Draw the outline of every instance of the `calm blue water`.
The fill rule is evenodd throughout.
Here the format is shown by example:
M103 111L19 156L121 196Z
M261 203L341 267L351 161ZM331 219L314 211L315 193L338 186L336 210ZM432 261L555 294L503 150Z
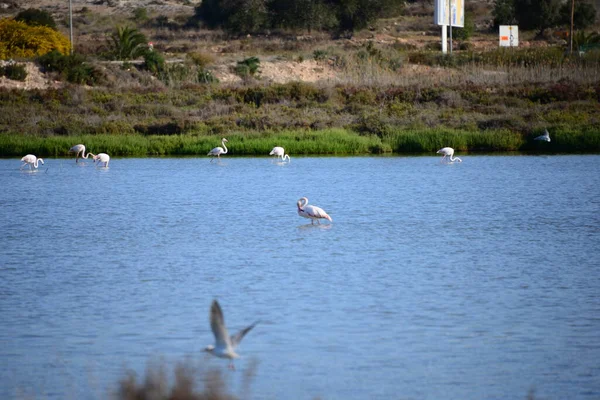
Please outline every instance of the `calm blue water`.
M462 156L463 164L441 165L438 157L293 158L289 165L279 165L266 158L226 158L219 164L205 158L113 159L108 170L76 165L73 159L48 159L38 172L19 171L19 159L0 161L0 398L107 399L128 368L142 374L150 361L172 365L186 358L209 368L220 368L235 395L245 371L257 365L249 397L260 399L523 399L531 389L542 399L599 399L600 387L600 156ZM207 314L213 297L220 301L231 333L258 319L262 321L242 342L236 371L226 371L227 361L206 356L201 350L213 341ZM304 195L333 217L333 224L314 225L296 214L296 201Z

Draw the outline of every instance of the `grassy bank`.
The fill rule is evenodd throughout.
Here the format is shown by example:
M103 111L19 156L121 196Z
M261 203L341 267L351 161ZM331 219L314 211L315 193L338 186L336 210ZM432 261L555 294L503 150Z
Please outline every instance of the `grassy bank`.
M302 130L292 130L277 132L238 132L225 135L228 141L229 156L267 155L274 146L283 146L290 155L356 155L390 153L433 153L442 147L451 146L458 152L533 151L568 153L573 152L600 152L600 127L584 132L558 128L552 130L552 142L548 143L532 140L537 134L525 135L504 130L472 131L432 128L401 130L391 130L381 137L374 134L363 134L344 129L328 129L316 131ZM142 135L138 134L118 135L84 135L47 137L4 134L0 134L0 154L4 157L20 157L30 153L42 157L67 157L69 148L78 143L84 143L88 150L96 153L105 152L113 156L204 156L211 149L220 145L221 136L214 135L204 136L190 134L168 135Z

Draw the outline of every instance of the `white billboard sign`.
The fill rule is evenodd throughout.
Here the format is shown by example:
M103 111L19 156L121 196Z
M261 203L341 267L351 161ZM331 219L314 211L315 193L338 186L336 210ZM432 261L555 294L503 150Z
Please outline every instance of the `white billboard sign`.
M450 6L452 10L452 26L457 27L464 28L464 0L435 0L434 9L434 23L438 25L447 26L449 23L448 15L449 11L449 1L451 2Z
M518 47L518 25L500 25L499 28L499 46L504 47Z

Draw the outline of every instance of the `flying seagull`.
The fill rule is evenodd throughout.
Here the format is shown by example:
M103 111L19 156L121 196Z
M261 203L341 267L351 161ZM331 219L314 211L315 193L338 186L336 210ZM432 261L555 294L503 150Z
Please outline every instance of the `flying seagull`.
M536 140L540 140L544 141L549 142L551 141L549 133L547 129L546 128L544 134L539 136L533 139Z
M222 310L217 300L213 300L210 311L210 320L211 328L215 337L215 345L209 345L203 350L221 358L226 358L231 360L229 368L234 370L233 359L240 357L235 351L235 349L239 344L243 338L259 321L254 322L253 324L241 330L237 333L235 335L229 336L225 324Z

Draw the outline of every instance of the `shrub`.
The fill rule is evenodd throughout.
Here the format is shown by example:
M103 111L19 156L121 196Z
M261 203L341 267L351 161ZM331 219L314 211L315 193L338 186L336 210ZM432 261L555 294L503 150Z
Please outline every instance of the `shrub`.
M30 26L23 22L17 21L10 19L0 19L0 59L17 58L29 58L39 56L54 50L64 54L70 53L70 41L63 35L55 30L45 26Z
M146 22L148 19L148 12L146 8L144 7L137 7L133 12L133 19L138 22Z
M213 74L211 71L204 69L199 69L198 72L197 76L199 84L200 83L207 83L205 84L212 83L218 83L219 81Z
M234 70L237 75L243 78L247 78L253 76L258 73L259 73L260 61L257 57L251 57L238 62Z
M465 41L469 40L472 36L475 30L474 15L470 12L466 12L464 20L464 28L459 28L453 27L452 29L453 39L460 41Z
M158 74L165 71L165 60L163 56L160 52L156 51L147 51L144 55L144 68L153 73L154 74Z
M22 11L16 15L14 19L25 23L30 26L44 26L48 27L52 29L56 29L56 23L51 14L43 10L35 9L32 8Z
M12 80L25 81L27 74L26 70L24 65L20 64L9 64L3 67L0 67L0 76L4 76Z
M102 75L90 65L86 63L86 58L80 54L64 55L57 51L53 51L37 58L37 62L47 71L56 72L64 79L71 83L92 85L98 82Z
M202 69L215 62L215 58L212 54L200 52L191 52L186 55L186 58L190 60L194 65Z
M321 61L326 59L328 55L327 51L318 49L313 51L313 56L316 61Z

